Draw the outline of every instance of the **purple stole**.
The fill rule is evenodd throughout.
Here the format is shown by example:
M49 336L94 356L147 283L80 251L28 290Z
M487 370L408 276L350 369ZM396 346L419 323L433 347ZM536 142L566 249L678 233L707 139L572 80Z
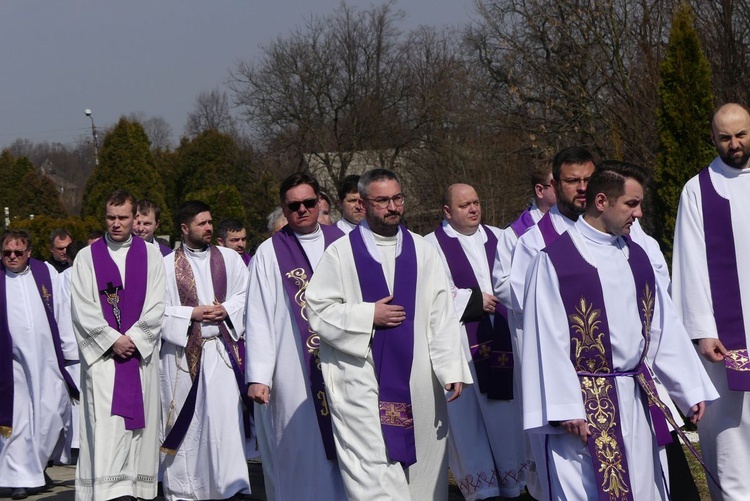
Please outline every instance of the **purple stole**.
M159 249L162 255L162 256L166 257L167 255L171 254L173 250L169 247L157 241Z
M13 350L12 335L9 328L7 308L6 268L0 263L0 398L4 403L0 409L0 436L10 437L12 433L12 425L14 397L13 357ZM42 300L50 329L58 367L67 387L69 396L74 399L80 399L79 391L65 367L58 327L54 315L52 288L49 270L43 262L30 258L29 267Z
M567 231L545 250L553 264L559 281L560 293L570 324L571 350L570 357L580 379L584 407L592 434L587 441L593 463L600 500L632 500L629 473L619 416L617 391L612 377L634 377L646 396L658 445L672 442L663 413L666 407L659 400L649 371L644 362L650 342L650 333L655 301L655 279L653 269L644 250L626 237L630 252L628 262L634 279L645 345L637 366L627 371L614 371L607 316L598 271L581 256L570 235Z
M313 273L311 264L302 246L290 226L286 225L272 237L272 241L283 285L290 302L300 338L306 372L308 376L317 419L326 455L329 460L336 459L335 443L333 438L332 425L319 354L320 338L309 326L305 308L305 292L309 281ZM320 224L319 228L323 232L325 248L345 234L337 227Z
M201 322L191 321L188 333L188 341L185 351L189 374L192 380L192 384L178 417L165 439L160 449L164 453L174 455L185 437L195 412L197 393L200 381L200 369L203 346ZM228 354L240 395L244 405L243 419L245 423L245 435L249 436L249 423L247 411L251 406L247 394L247 385L244 380L245 364L244 356L245 350L244 340L233 341L226 325L227 320L218 324L223 344ZM193 307L199 306L194 274L185 254L183 243L175 252L175 277L181 305ZM225 263L220 250L214 246L209 246L211 277L215 302L222 303L226 301L227 287L227 277Z
M379 386L379 412L386 449L391 460L398 461L405 468L417 462L410 387L410 378L413 359L415 310L417 282L417 256L413 238L405 227L401 225L402 243L401 253L396 257L392 304L404 307L406 318L399 326L391 328L376 327L371 345L376 376ZM362 227L358 225L349 236L363 301L372 303L391 295L380 263L371 256L365 244Z
M253 256L246 252L245 252L241 254L241 257L245 265L248 266L250 261L252 257Z
M509 225L514 232L518 239L522 235L535 224L532 217L530 209L525 209L521 214L514 222Z
M556 240L560 235L557 231L554 226L551 218L550 211L547 211L537 224L537 226L541 233L546 246L548 246Z
M702 203L702 210L708 272L715 321L720 341L729 352L724 361L726 369L728 388L735 391L750 391L750 367L742 307L731 211L729 200L718 194L711 181L709 168L704 168L698 173Z
M497 302L494 318L494 327L489 314L485 314L481 320L464 323L477 376L479 390L490 399L499 400L513 400L513 367L514 363L511 336L507 321L507 309ZM449 237L440 224L434 233L446 258L454 284L461 289L478 288L478 281L458 239ZM487 240L484 246L490 273L494 266L498 240L489 227L483 225Z
M140 318L145 301L148 278L147 250L145 240L132 236L131 244L126 256L125 281L127 288L123 288L123 281L118 268L110 255L105 237L91 244L92 258L103 317L111 328L124 335ZM123 417L127 431L145 428L145 417L143 395L140 374L140 355L136 353L126 360L114 355L115 371L111 414Z

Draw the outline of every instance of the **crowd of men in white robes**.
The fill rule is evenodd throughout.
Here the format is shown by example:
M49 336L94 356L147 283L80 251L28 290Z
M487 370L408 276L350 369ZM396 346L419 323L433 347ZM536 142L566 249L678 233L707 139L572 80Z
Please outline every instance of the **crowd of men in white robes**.
M403 226L407 198L397 174L381 168L344 179L336 201L343 217L334 226L329 218L333 199L321 193L317 180L303 172L287 177L280 186L279 210L269 215L269 237L251 257L246 251L247 234L240 220L226 220L214 226L210 207L201 201L183 202L176 215L182 239L174 251L154 237L160 221L159 206L118 189L105 203L106 235L90 241L70 264L67 231L54 231L49 243L55 264L30 259L32 239L23 229L3 233L0 285L0 453L0 486L12 488L11 498L22 499L48 483L44 471L49 461L68 462L71 448L77 446L76 500L154 499L160 481L165 499L223 499L251 496L246 459L261 455L267 499L448 499L448 468L466 499L515 498L527 490L536 499L695 499L698 495L677 441L684 418L697 425L712 499L743 500L749 491L750 409L744 397L750 386L747 334L750 268L740 257L750 236L742 215L750 208L744 184L750 183L750 113L743 106L728 103L711 117L711 136L719 156L684 187L678 211L672 276L657 243L639 225L649 173L642 167L617 160L597 163L584 148L566 148L532 176L533 204L505 229L484 225L477 191L467 184L451 184L442 197L442 224L424 238Z

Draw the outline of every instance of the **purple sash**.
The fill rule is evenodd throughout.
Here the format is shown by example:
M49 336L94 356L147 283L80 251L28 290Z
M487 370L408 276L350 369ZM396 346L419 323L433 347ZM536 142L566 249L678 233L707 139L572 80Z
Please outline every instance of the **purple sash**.
M651 321L654 309L655 280L654 273L645 251L628 239L630 250L629 263L635 284L643 335L646 341L638 365L628 371L614 371L607 315L598 271L580 255L570 235L566 232L543 251L548 254L558 277L561 297L570 322L571 360L579 376L584 406L592 435L587 442L593 463L600 500L621 499L632 500L628 464L623 442L618 400L614 377L634 377L643 389L644 382L650 382L649 389L644 391L651 409L651 397L656 393L644 362L650 340ZM663 415L652 412L651 416L659 446L668 440L669 435Z
M301 345L319 427L327 458L331 460L336 459L335 445L333 438L332 425L324 381L322 374L319 353L320 337L310 329L305 310L305 291L309 280L312 276L312 267L302 246L291 228L287 224L271 238L285 290L290 301L300 338ZM335 226L319 225L319 229L323 232L325 249L344 234Z
M250 261L252 257L253 256L246 252L241 253L241 257L245 265L248 266Z
M186 435L195 413L198 389L200 382L200 369L203 346L201 322L191 321L188 331L189 337L185 352L189 373L192 379L191 387L179 414L160 449L164 453L174 455ZM243 405L243 420L245 424L245 435L250 436L248 410L251 406L247 393L247 385L244 380L244 355L245 351L244 340L234 341L225 322L230 322L228 318L217 325L225 348L228 354ZM175 278L181 305L192 307L199 306L195 279L192 269L185 255L184 247L181 245L175 252ZM225 262L220 250L214 246L209 246L211 278L215 302L222 303L226 301L227 287L227 278Z
M556 240L560 235L555 228L552 221L550 213L552 211L547 211L537 224L545 243L545 246L548 246Z
M148 264L146 243L141 238L133 237L126 258L125 281L127 288L123 288L123 281L118 268L110 255L105 237L91 244L91 249L97 286L100 296L103 317L111 328L123 334L129 330L140 318L145 301L148 276ZM115 365L114 389L112 399L112 414L123 417L127 431L145 428L145 417L143 395L140 374L140 356L137 352L133 356L126 360L112 354Z
M173 250L169 247L157 241L159 249L163 257L164 256L165 257L173 252Z
M518 238L522 235L535 224L531 215L530 209L525 209L521 214L514 222L509 225L510 227Z
M481 320L464 323L477 376L479 390L490 399L499 400L513 400L513 367L514 363L511 336L507 320L507 310L502 304L497 303L494 316L494 326L489 314L484 314ZM446 258L454 284L461 289L477 288L479 284L472 267L458 239L449 237L441 225L435 231L436 238ZM487 239L484 245L490 274L494 266L498 240L489 227L483 226Z
M392 304L404 307L406 318L398 327L390 328L377 327L371 344L376 375L379 386L379 411L385 444L391 460L399 461L405 469L417 461L410 389L410 378L413 360L414 326L417 280L417 263L414 239L405 227L401 225L402 247L400 255L396 256ZM381 264L372 257L366 247L361 226L357 226L349 235L363 300L372 303L390 295Z
M718 194L711 181L709 168L705 168L699 173L708 273L715 321L720 341L729 353L724 359L726 369L728 388L735 391L750 391L750 360L747 346L741 297L731 211L729 200Z

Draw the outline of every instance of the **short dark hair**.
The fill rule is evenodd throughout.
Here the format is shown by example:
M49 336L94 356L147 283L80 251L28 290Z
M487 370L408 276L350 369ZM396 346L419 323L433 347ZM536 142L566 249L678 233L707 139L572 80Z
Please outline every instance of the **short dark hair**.
M29 232L23 229L8 229L3 232L2 237L0 237L0 246L4 247L8 241L15 240L19 240L25 244L28 248L32 248L32 241L31 236Z
M358 193L358 184L360 177L359 175L347 175L341 182L340 187L337 194L339 201L343 201L349 193Z
M531 187L534 191L536 186L538 184L546 185L550 174L552 170L551 163L550 161L546 161L539 165L534 168L531 174Z
M104 237L104 232L100 230L92 230L87 236L87 241L94 240Z
M230 218L222 220L218 225L216 232L216 237L226 241L227 233L230 232L238 232L244 229L245 227L243 223L239 219Z
M559 151L554 157L552 161L552 167L553 179L558 182L560 181L560 175L561 167L566 164L578 165L582 165L590 162L595 163L593 156L590 152L583 148L573 146L575 147L569 147Z
M54 246L54 241L58 238L62 240L69 238L73 240L72 236L66 229L62 228L57 228L50 233L48 241L50 246Z
M635 180L644 187L647 185L650 176L646 168L636 164L621 161L611 160L605 160L598 164L587 185L586 194L586 199L587 207L593 207L594 200L597 194L604 194L608 199L615 200L624 194L626 180L630 178Z
M179 206L177 214L177 222L180 226L183 224L189 225L197 215L203 212L210 212L211 210L210 206L204 202L197 200L189 200L184 202Z
M297 172L287 177L280 185L279 194L282 205L285 203L285 196L288 191L293 188L300 185L306 184L312 187L316 197L320 197L320 187L316 178L305 172Z
M118 189L109 194L105 202L105 210L107 205L117 206L121 206L126 204L124 203L130 202L132 208L133 216L136 214L136 210L137 202L135 198L131 193L126 190L122 189Z
M138 202L136 208L136 212L142 214L148 214L153 213L155 221L158 223L160 222L161 210L159 206L154 202L147 199L143 199Z
M370 184L377 181L388 180L393 180L401 184L398 176L394 172L387 169L377 168L365 172L360 178L358 184L358 189L359 195L363 198L365 198Z

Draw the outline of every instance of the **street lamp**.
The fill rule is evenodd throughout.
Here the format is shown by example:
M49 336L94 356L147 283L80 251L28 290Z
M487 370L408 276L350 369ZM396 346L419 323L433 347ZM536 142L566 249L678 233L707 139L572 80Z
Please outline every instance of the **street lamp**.
M98 138L96 129L91 109L85 109L85 115L89 117L91 121L92 132L94 148L95 156L95 165L97 166L99 165L98 158Z

